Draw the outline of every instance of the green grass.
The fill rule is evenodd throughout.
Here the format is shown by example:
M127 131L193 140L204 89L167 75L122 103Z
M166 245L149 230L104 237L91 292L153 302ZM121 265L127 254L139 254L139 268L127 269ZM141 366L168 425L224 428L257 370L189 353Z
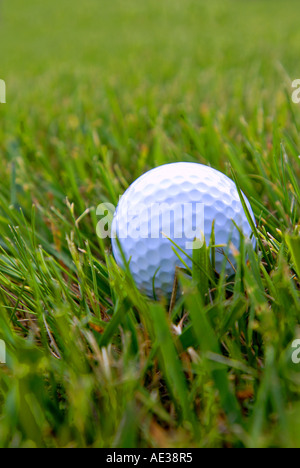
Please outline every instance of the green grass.
M2 2L0 32L1 52L0 76L7 84L7 103L0 106L0 151L2 164L0 178L0 337L7 345L7 364L0 367L0 447L79 447L300 447L300 365L292 364L292 342L300 336L300 248L299 243L300 107L291 102L291 81L299 77L300 32L299 25L299 1L270 1L198 0L169 0L61 1ZM241 238L235 277L228 279L222 274L207 278L196 265L191 278L182 274L178 276L184 293L169 311L168 304L150 301L137 291L129 276L115 265L108 240L98 239L96 207L103 202L114 203L132 181L148 169L164 163L184 160L209 164L234 178L251 202L256 218L257 249ZM208 265L205 248L196 255L200 265Z

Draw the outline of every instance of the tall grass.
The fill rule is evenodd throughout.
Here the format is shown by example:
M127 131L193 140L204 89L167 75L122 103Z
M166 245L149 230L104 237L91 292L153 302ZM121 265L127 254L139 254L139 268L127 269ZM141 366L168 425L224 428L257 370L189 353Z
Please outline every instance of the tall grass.
M300 302L299 179L300 170L299 107L291 102L291 81L296 77L299 51L298 2L277 0L271 13L269 1L252 2L179 0L110 2L63 0L25 3L19 0L2 4L0 39L2 45L0 77L7 83L7 104L0 106L0 148L2 165L0 191L0 338L6 342L7 364L0 367L0 447L37 447L285 447L300 446L299 417L300 365L292 362L293 342L299 335ZM115 203L131 182L148 169L167 162L184 160L208 164L231 176L250 200L258 224L253 227L257 248L241 237L239 250L235 249L237 268L234 278L213 273L213 250L206 246L198 253L191 276L181 272L178 280L183 293L174 304L151 301L138 292L129 275L118 268L111 254L110 241L97 238L97 205L103 202ZM209 278L198 265L210 271Z

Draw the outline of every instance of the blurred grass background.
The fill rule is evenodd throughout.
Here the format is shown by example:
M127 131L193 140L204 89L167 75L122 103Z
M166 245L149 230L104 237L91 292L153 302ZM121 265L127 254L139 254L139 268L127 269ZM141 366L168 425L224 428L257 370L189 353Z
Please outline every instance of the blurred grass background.
M0 174L0 215L1 335L8 345L8 365L0 369L0 445L11 446L299 446L299 372L289 362L290 342L299 332L299 287L295 273L298 256L285 240L285 235L298 236L299 216L299 107L291 102L291 80L300 77L298 58L300 54L299 1L231 0L98 1L2 0L0 14L0 77L7 83L7 104L0 106L0 147L2 166ZM239 182L253 205L267 253L260 257L253 253L249 267L241 250L241 266L233 296L221 296L222 282L211 309L205 309L218 335L209 352L220 348L241 408L229 404L231 391L212 379L214 369L196 356L202 341L193 304L203 304L195 292L186 306L199 333L196 340L184 339L182 350L172 334L168 335L169 321L158 317L164 315L164 306L151 304L134 293L132 287L116 268L108 252L110 243L97 240L95 206L104 201L116 202L130 182L152 166L179 160L197 161L208 164L230 175L230 166L237 172ZM181 302L170 319L177 324L184 314Z
M126 180L131 181L145 169L145 163L148 167L175 159L180 160L199 156L224 170L226 163L219 141L224 144L227 137L236 142L247 125L255 120L266 143L270 140L274 122L281 128L294 118L286 101L286 92L291 95L291 81L297 74L297 60L300 44L297 23L297 2L275 1L270 14L270 1L214 1L209 4L190 0L185 2L166 0L160 4L154 1L139 3L133 0L107 3L89 0L85 4L63 0L58 3L32 1L26 8L21 0L12 2L2 1L0 38L3 45L1 57L1 75L7 82L7 98L10 106L1 106L2 122L1 141L9 160L10 149L17 145L16 132L28 136L31 153L30 165L39 171L38 179L46 178L44 160L37 156L47 148L49 162L56 169L61 168L58 157L52 156L54 139L59 139L70 158L81 159L76 164L93 166L91 157L100 144L110 148L112 162L119 161ZM204 141L200 150L190 143L192 132L202 132ZM67 177L61 181L64 195L70 184ZM85 188L89 185L87 180L76 180L76 184ZM88 199L89 204L99 202L99 198ZM191 120L193 129L185 130ZM26 170L22 178L27 179Z

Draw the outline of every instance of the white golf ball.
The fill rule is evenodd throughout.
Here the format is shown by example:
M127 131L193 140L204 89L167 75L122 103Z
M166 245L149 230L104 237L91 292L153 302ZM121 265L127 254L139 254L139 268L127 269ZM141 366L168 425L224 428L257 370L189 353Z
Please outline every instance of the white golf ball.
M215 245L224 246L216 251L216 269L219 273L224 262L226 262L226 273L233 274L232 265L236 264L232 254L226 247L230 240L238 250L240 241L240 234L236 226L238 226L246 237L250 237L251 230L234 182L222 173L210 167L196 163L181 162L164 165L151 170L140 177L129 187L121 198L114 215L112 226L112 248L115 259L120 266L124 266L123 254L138 288L149 296L153 296L153 284L157 295L169 295L172 291L176 266L183 267L182 263L176 254L171 239L192 258L192 248L195 237L200 238L204 235L207 246L210 241L213 221L214 221ZM192 261L178 249L179 254L191 269ZM254 217L249 201L243 196L254 221ZM223 254L228 251L227 260ZM124 254L120 252L118 241Z

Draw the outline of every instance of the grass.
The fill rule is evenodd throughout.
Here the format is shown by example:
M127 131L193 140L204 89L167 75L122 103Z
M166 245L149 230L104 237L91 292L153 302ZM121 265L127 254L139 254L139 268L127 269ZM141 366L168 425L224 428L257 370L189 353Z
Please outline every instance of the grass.
M299 2L273 1L271 13L269 1L223 1L135 0L107 2L97 0L25 2L18 0L1 4L0 30L1 56L0 78L7 84L7 104L0 106L0 147L2 166L0 177L0 337L7 346L7 364L0 367L0 447L300 447L300 365L292 363L292 343L300 334L300 249L299 242L300 108L291 101L293 79L299 78L298 61L300 49ZM180 160L206 163L231 176L249 199L256 215L256 250L241 237L235 278L226 278L223 273L205 279L202 268L194 267L192 278L179 274L183 293L169 312L168 304L150 301L137 291L129 276L117 267L112 256L109 239L98 239L96 207L104 201L115 204L128 185L144 171L161 164ZM205 248L198 255L199 265L208 265Z

